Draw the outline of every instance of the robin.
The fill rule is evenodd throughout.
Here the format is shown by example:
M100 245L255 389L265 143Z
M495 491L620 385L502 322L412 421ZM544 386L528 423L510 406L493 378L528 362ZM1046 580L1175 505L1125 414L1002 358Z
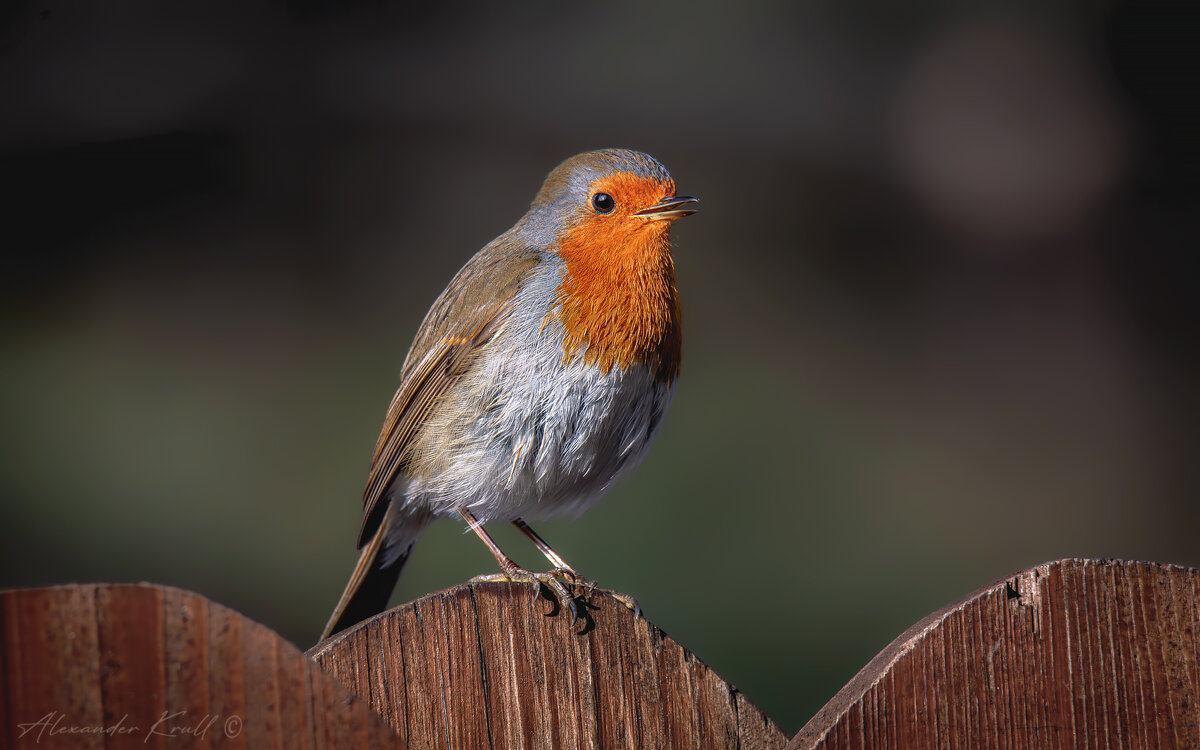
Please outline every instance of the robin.
M660 162L642 152L614 149L584 153L566 160L549 174L524 217L468 260L429 309L407 355L372 458L358 540L361 556L324 632L323 639L383 610L416 539L434 518L458 515L484 541L503 572L475 579L531 582L546 588L576 616L592 587L524 521L566 512L581 513L640 462L663 420L681 367L681 322L669 233L673 220L694 213L697 198L676 195L674 181ZM497 546L482 525L494 521L511 522L533 541L554 567L545 574L522 569Z

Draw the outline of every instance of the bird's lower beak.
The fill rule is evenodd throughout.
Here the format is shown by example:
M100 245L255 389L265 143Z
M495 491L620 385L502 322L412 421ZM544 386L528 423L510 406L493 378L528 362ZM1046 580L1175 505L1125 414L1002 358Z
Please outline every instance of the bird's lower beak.
M644 218L648 220L672 220L695 213L696 208L685 208L685 206L693 206L699 203L698 199L690 196L668 196L655 204L635 212L631 215Z

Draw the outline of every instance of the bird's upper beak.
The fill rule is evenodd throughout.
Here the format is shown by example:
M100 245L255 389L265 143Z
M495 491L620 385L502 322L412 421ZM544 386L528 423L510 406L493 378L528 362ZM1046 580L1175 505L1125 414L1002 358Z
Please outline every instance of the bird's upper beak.
M693 206L699 203L698 199L690 196L667 196L655 204L635 212L631 215L644 218L648 220L672 220L695 213L696 208L684 208L684 206Z

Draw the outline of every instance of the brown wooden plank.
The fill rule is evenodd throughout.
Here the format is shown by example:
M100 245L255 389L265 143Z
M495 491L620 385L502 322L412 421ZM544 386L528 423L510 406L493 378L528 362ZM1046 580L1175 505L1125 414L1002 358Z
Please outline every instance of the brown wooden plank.
M164 652L173 656L165 663L165 705L169 707L172 714L182 717L193 717L193 726L198 717L205 717L212 703L207 675L209 670L209 649L207 600L195 594L177 589L163 589L163 626ZM212 748L212 736L197 731L173 737L169 746L189 750Z
M226 608L188 592L153 585L95 584L0 592L0 716L4 721L1 746L17 748L109 748L132 747L193 748L403 748L401 740L370 708L274 632Z
M165 748L168 738L166 716L164 651L161 591L121 586L97 587L95 594L100 646L100 693L104 703L103 722L105 727L129 724L134 717L148 717L152 722L136 731L116 732L106 738L105 747L120 750L131 750L138 747Z
M94 733L78 733L77 727L96 727L104 724L104 707L99 686L99 645L94 591L88 589L36 589L23 598L0 597L0 614L3 618L4 640L0 660L4 663L6 735L8 747L38 746L67 741L80 748L99 748L104 746L104 737Z
M492 745L500 747L531 747L537 737L545 737L553 746L572 747L589 747L595 739L584 732L579 706L591 702L592 694L583 690L577 672L570 667L575 662L574 644L567 640L532 638L530 633L544 625L543 604L534 603L526 590L511 589L498 591L496 596L473 600L478 610L478 621L496 621L508 611L513 626L505 629L479 629L483 668L490 678L487 685L487 708L489 716L509 711L513 720L491 725ZM524 594L522 602L513 599Z
M602 591L593 594L593 628L579 635L565 612L546 618L549 602L532 599L532 588L522 584L490 583L462 585L398 607L317 645L308 653L323 667L368 700L413 747L491 747L782 748L787 739L769 718L686 649Z
M1200 747L1200 670L1197 628L1200 623L1200 571L1164 564L1099 560L1062 560L1013 575L927 617L894 641L869 663L792 740L790 748L959 748L1099 747L1124 748Z

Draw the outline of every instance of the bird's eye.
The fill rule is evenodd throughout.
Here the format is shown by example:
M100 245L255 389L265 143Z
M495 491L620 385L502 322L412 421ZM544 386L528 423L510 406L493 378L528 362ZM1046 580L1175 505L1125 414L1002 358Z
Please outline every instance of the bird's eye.
M600 192L593 195L591 199L591 203L594 210L598 213L604 214L611 213L615 207L615 201L612 196L606 193Z

